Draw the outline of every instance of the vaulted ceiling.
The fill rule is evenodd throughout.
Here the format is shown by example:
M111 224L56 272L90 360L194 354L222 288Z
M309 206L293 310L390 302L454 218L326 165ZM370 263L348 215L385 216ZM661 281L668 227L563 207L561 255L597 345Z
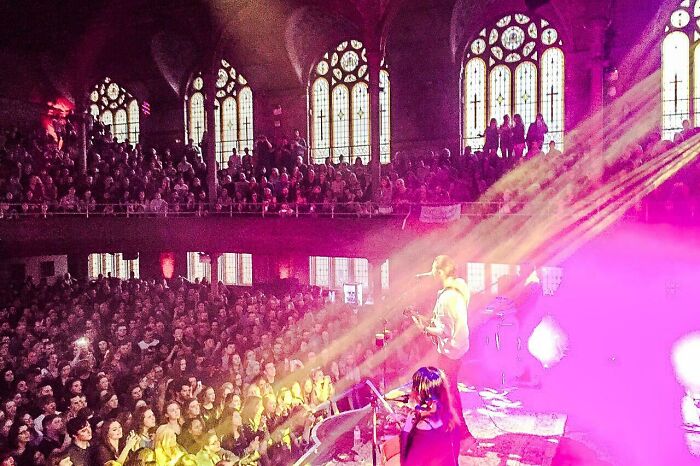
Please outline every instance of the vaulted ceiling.
M89 84L109 74L136 95L154 100L179 98L190 74L208 61L212 50L218 50L258 89L273 93L303 87L312 64L327 50L349 37L380 41L389 62L408 57L407 50L429 51L455 63L460 61L466 44L474 34L504 14L526 10L523 0L159 0L6 0L0 3L0 79L0 96L15 93L28 98L53 91L71 98ZM554 22L574 50L586 48L586 28L590 20L601 16L622 24L625 18L613 18L616 13L640 7L647 16L656 12L658 3L653 0L627 0L603 0L552 0L537 11Z

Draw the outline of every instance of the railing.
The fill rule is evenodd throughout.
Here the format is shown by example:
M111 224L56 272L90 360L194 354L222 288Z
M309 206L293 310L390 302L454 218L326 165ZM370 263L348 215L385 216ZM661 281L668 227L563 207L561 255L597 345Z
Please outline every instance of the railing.
M45 204L13 203L0 203L0 219L68 217L128 217L202 217L206 216L223 217L293 218L312 217L335 218L362 218L385 217L407 218L420 216L423 207L447 207L460 206L459 217L484 218L496 215L505 216L532 216L529 212L523 210L525 206L521 204L494 202L405 203L390 205L382 205L372 202L328 203L236 203L224 205L196 204L165 204L156 209L150 208L149 203L137 204L104 204L78 205L65 207ZM645 200L626 211L625 217L646 222L699 222L698 207L700 200L692 199L678 202ZM545 215L555 215L562 211L553 204Z

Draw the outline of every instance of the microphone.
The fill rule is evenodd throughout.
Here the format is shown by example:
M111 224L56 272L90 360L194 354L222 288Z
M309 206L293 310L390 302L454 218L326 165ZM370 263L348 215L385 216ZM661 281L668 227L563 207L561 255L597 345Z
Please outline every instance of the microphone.
M415 275L416 280L417 279L421 279L431 277L433 277L433 273L431 272L423 272L425 273L420 273Z
M401 394L403 395L394 396L390 397L385 395L384 399L387 401L392 402L407 403L410 399L410 395L408 394Z

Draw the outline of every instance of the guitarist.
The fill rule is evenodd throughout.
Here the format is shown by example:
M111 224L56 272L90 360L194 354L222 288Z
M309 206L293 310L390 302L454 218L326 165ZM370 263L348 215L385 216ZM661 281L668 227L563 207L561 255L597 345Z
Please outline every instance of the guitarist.
M455 276L455 262L445 254L436 257L432 265L431 275L441 286L433 311L432 319L428 322L415 316L414 321L419 328L437 344L438 360L437 366L445 373L454 402L460 414L459 418L462 424L461 429L464 437L471 436L464 421L461 400L457 386L458 376L462 358L469 351L469 330L467 322L467 308L470 296L466 282L462 279Z

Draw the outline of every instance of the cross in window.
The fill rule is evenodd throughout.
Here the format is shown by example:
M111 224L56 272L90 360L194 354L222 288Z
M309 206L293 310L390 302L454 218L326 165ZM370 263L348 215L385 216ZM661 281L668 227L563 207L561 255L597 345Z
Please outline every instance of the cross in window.
M554 120L554 115L553 117L554 109L554 98L560 94L554 91L554 87L552 84L550 87L550 91L547 95L549 96L550 100L550 115L549 119L550 123Z
M323 122L326 117L323 112L323 109L321 109L318 116L320 132L320 140L324 140L323 127L324 127Z
M481 103L481 101L477 99L479 98L476 92L474 95L474 100L470 102L473 106L474 116L474 126L476 129L477 125L477 104Z
M674 86L674 112L677 113L678 111L678 86L681 82L678 77L678 74L676 74L672 83Z
M248 118L246 115L243 125L245 127L244 132L245 130L245 140L249 140L250 138L249 129L250 123Z

